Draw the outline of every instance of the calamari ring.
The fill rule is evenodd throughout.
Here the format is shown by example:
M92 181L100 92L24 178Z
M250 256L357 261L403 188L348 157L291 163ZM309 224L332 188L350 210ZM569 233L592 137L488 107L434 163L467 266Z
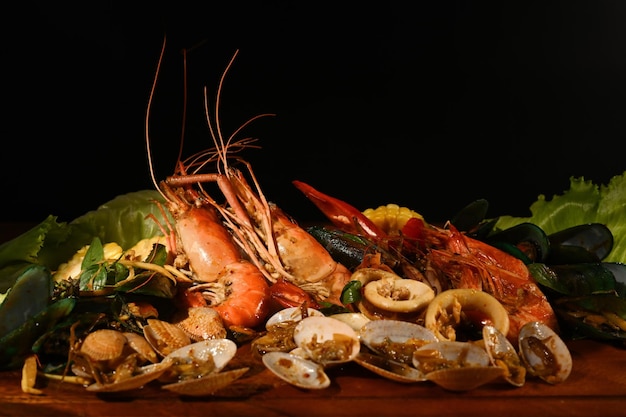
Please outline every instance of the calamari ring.
M439 293L428 306L425 313L425 327L433 331L440 341L455 341L457 335L456 328L461 322L461 311L471 311L481 315L481 323L491 325L505 335L509 332L509 315L503 305L494 297L486 292L475 289L451 289Z

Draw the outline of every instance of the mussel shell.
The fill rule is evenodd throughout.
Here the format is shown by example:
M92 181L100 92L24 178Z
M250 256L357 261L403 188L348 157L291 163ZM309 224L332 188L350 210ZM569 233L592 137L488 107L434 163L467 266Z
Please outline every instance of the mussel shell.
M562 265L548 265L541 263L536 263L527 266L531 275L542 287L548 288L560 294L571 296L579 296L597 293L614 291L621 295L626 294L626 264L618 263L596 262L598 263L582 263Z
M262 362L270 371L283 380L298 387L306 389L322 389L328 387L331 381L321 365L301 357L284 352L267 352L262 358Z
M571 263L571 259L560 259L556 256L558 252L557 247L577 247L583 249L598 260L602 260L611 252L614 242L614 238L612 232L606 225L599 223L590 223L573 226L551 234L548 237L553 253L545 261L550 264L561 263Z
M573 339L582 338L590 338L598 340L613 341L626 341L626 331L616 323L612 323L606 312L614 313L614 319L620 321L626 320L626 298L612 293L604 293L577 297L564 297L555 301L555 311L562 323L562 329L568 333L568 337ZM602 317L603 320L587 320L588 315L594 315L598 317Z
M572 368L572 358L568 348L558 334L548 326L540 322L528 322L520 329L519 338L519 348L520 356L530 374L538 377L551 384L556 384L565 381L570 375Z
M485 242L506 252L520 259L527 264L534 262L543 262L548 256L551 249L549 240L547 235L541 227L529 222L525 222L516 225L509 228L492 234L485 239Z

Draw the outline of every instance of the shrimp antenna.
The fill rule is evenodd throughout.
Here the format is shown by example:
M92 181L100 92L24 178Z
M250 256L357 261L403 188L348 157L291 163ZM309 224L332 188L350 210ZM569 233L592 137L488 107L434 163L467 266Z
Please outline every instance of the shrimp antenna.
M163 42L160 55L158 60L157 67L149 96L145 120L145 132L146 148L149 168L151 179L155 187L163 197L165 197L164 193L161 191L155 176L153 165L151 149L151 145L149 133L149 122L150 114L152 103L157 81L164 55L166 42L166 36L164 36Z

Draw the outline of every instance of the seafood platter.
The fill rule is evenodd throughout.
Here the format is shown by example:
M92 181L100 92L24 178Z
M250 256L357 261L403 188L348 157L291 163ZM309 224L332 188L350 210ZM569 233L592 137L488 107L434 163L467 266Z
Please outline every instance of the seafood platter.
M0 245L0 370L4 373L0 398L8 415L40 414L103 415L132 413L138 407L157 416L174 410L189 415L219 411L234 415L339 415L370 414L415 415L416 407L438 415L488 414L526 415L525 403L540 411L587 416L601 404L607 417L624 409L626 351L626 218L626 176L616 176L609 185L600 187L572 177L572 189L550 201L534 202L531 218L485 217L488 205L484 199L472 202L443 224L434 224L419 214L419 210L390 203L376 208L357 208L302 181L292 182L328 219L325 224L304 226L270 200L244 154L257 140L223 135L216 115L207 119L213 142L206 150L181 159L171 176L159 180L150 169L155 188L121 195L71 222L59 223L54 215ZM150 136L146 134L146 148L151 165Z

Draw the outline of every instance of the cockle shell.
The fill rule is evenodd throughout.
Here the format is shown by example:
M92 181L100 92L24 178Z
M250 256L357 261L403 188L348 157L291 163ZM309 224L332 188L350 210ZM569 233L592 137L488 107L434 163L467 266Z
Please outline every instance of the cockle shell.
M518 339L520 356L530 374L538 377L551 384L556 384L565 381L570 375L572 368L572 358L569 349L563 341L554 330L544 323L538 322L527 322L520 330Z
M227 331L219 314L216 310L207 306L205 307L191 307L185 310L177 312L172 319L171 323L179 327L189 336L191 340L195 342L208 339L221 339L226 337Z
M360 347L360 343L359 338L355 330L347 324L339 320L324 316L315 316L302 319L294 329L294 340L297 346L302 349L306 356L315 362L324 365L348 362L352 360L359 353Z
M105 361L114 360L120 358L127 342L127 338L122 332L111 329L100 329L88 334L81 345L80 351L85 354L94 361Z
M147 362L158 363L158 356L156 352L148 342L145 337L136 333L130 332L125 332L123 333L127 340L127 344L133 351L137 352L142 359Z
M301 357L285 352L269 352L262 357L263 364L274 374L288 383L304 389L322 389L330 386L330 379L324 371L324 367L319 364Z
M143 328L144 336L156 352L163 357L178 349L191 343L190 337L179 327L169 322L157 319L147 319L147 325Z

